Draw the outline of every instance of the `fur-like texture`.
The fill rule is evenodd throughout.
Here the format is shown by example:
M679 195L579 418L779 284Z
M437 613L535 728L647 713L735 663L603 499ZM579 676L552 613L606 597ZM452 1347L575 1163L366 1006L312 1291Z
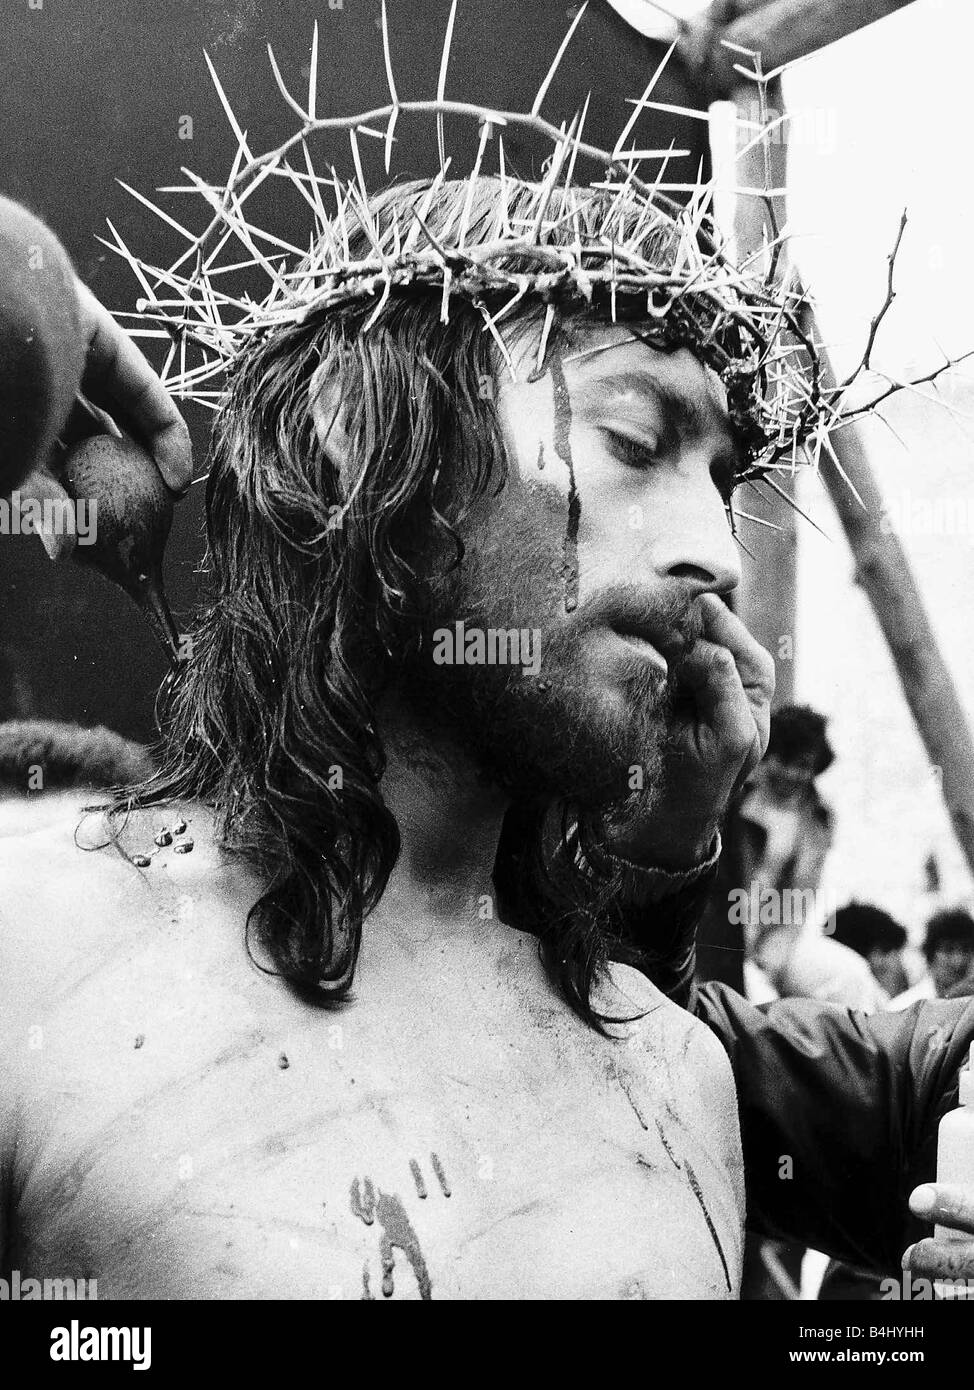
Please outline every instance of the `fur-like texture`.
M124 785L148 776L153 768L147 749L102 726L87 729L78 725L51 721L10 721L0 724L0 796L30 795L69 788L107 789Z

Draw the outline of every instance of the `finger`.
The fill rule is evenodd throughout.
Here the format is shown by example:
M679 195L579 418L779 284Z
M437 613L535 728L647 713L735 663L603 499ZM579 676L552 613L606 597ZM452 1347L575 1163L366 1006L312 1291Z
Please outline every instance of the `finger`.
M20 490L21 530L35 529L50 559L58 560L68 557L74 549L76 541L74 503L62 486L45 470L38 468L31 471L23 481Z
M760 645L737 616L733 614L716 595L707 594L702 599L703 630L707 637L725 647L732 653L752 711L759 738L759 757L764 755L770 736L771 703L774 695L776 678L774 663L769 653Z
M704 594L700 601L705 636L725 647L733 654L745 689L758 689L768 701L773 696L775 687L775 668L773 659L764 647L760 645L740 619L714 594Z
M974 1191L968 1186L938 1183L929 1183L916 1187L910 1197L909 1205L913 1214L927 1221L974 1234Z
M757 738L755 723L734 657L728 648L700 637L680 668L680 683L692 696L699 720L708 727L730 755L745 756Z
M188 429L173 401L141 351L88 289L79 282L78 290L84 319L89 335L88 359L82 383L83 390L100 406L109 408L113 405L153 457L165 482L176 493L183 493L192 481L192 447Z
M974 1241L946 1239L926 1238L908 1248L902 1259L902 1266L915 1274L920 1274L935 1278L974 1278Z

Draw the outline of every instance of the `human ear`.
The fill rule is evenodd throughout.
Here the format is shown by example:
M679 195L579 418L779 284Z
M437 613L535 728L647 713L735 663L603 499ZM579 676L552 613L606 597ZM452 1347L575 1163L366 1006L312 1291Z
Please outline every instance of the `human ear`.
M327 370L324 363L314 372L309 389L311 401L311 411L317 437L327 457L341 477L345 476L348 467L350 439L347 430L347 412L338 377L333 370Z

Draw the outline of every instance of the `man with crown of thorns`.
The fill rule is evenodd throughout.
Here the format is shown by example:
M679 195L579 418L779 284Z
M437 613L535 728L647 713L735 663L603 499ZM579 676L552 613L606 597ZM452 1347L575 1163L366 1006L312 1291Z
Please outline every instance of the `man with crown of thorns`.
M575 182L575 160L594 156L576 125L559 131L543 182L483 172L483 150L514 114L482 111L476 168L367 194L360 170L326 217L317 176L291 173L317 218L313 249L289 267L263 254L235 191L276 162L242 157L205 237L230 231L272 283L265 301L231 294L200 255L161 275L139 310L149 323L170 322L184 350L171 392L204 400L216 372L226 370L207 489L211 599L170 694L160 772L96 815L4 845L0 859L1 1241L5 1268L96 1278L103 1298L736 1298L745 1224L875 1269L920 1273L974 1276L974 1193L932 1185L937 1119L956 1102L958 1069L974 1033L974 1003L944 1000L874 1019L799 1000L752 1008L725 986L693 986L693 931L720 852L720 823L732 793L764 754L774 665L726 603L740 581L734 491L821 445L846 408L824 385L797 294L738 272L715 241L703 197L680 208L606 158L595 182ZM124 346L117 357L145 413L171 428L168 398ZM529 634L538 662L522 663L510 635ZM445 662L443 634L467 638L463 656ZM935 1219L956 1236L921 1239Z

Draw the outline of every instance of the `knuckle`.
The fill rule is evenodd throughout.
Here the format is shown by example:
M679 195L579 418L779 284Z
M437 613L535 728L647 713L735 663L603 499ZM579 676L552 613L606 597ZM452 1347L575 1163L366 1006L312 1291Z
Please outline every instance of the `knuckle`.
M754 743L754 727L742 721L734 721L728 729L725 738L725 749L728 756L739 762L749 754Z

